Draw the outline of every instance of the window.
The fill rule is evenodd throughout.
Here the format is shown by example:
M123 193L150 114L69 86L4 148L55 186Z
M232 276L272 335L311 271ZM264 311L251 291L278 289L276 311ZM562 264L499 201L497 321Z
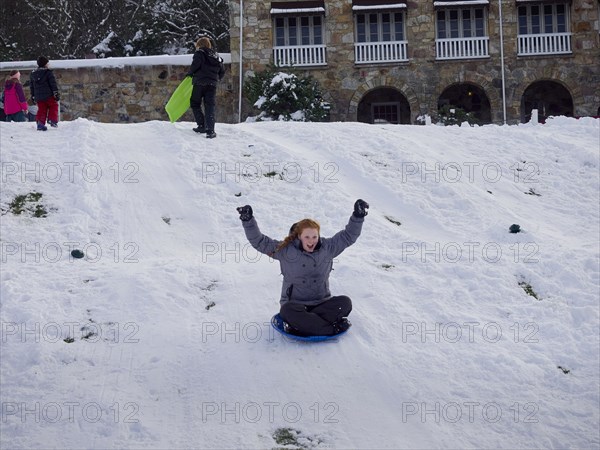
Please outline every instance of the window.
M400 107L399 103L391 103L388 102L384 103L373 103L372 108L372 115L373 123L384 123L399 124L399 111Z
M355 15L356 42L379 42L404 41L404 12L373 12L371 13L360 13Z
M566 4L556 3L550 4L541 4L521 5L518 9L518 15L519 33L520 35L565 33L569 32L568 17L568 8Z
M466 5L449 8L441 2L436 2L433 6L444 6L436 11L436 60L454 59L489 58L489 37L487 33L487 6L478 6Z
M451 39L480 37L486 36L486 26L485 13L483 8L466 8L462 9L441 9L437 11L437 39Z
M308 0L300 2L271 2L271 12L273 19L273 61L276 66L323 66L327 64L326 57L326 47L324 43L324 30L325 10L323 0Z
M569 21L569 3L528 3L518 5L518 56L537 55L566 54L571 53L571 37Z
M275 18L275 45L279 47L305 45L323 45L323 37L322 16L302 16L296 17L290 16L288 17L279 17Z
M407 52L407 44L405 30L405 3L399 3L395 0L353 0L354 21L355 29L355 64L387 64L408 61Z

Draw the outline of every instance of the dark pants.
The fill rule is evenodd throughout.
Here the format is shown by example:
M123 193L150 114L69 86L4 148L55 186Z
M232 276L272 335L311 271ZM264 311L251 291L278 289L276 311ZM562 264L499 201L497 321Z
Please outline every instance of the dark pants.
M306 335L331 335L335 333L332 323L340 319L349 315L352 309L351 299L346 296L335 296L317 305L305 305L301 303L288 301L281 305L280 314L283 320L296 329Z
M216 86L206 85L195 85L194 84L190 101L190 105L193 112L196 123L199 127L204 127L208 133L214 131L215 121ZM204 107L204 112L202 109L202 103Z
M12 114L6 115L5 119L7 123L8 122L14 121L15 122L24 122L26 121L26 117L24 112L23 111L19 111L19 112Z

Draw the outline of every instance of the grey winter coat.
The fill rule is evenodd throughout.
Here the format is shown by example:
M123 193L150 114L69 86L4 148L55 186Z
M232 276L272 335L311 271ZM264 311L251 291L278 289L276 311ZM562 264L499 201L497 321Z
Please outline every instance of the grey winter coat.
M356 241L360 235L364 218L358 218L352 215L344 230L340 231L330 238L320 238L316 249L311 253L304 251L300 240L296 239L287 246L273 254L276 248L282 242L273 239L261 233L255 218L243 223L246 236L251 245L259 252L266 254L279 261L283 278L283 282L280 303L289 301L298 302L308 305L315 305L321 303L331 297L329 286L329 277L333 264L333 259Z

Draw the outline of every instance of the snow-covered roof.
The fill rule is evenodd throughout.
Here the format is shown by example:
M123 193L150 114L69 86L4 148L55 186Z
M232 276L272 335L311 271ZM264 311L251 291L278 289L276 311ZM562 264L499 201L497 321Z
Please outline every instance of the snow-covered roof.
M301 1L277 1L271 2L270 14L287 14L310 13L317 13L321 14L325 12L325 5L323 0L305 0Z
M171 65L191 65L193 54L187 54L185 55L158 55L146 56L124 57L115 57L92 59L50 60L50 68L65 69L84 67L113 67L136 66ZM0 70L25 69L33 69L37 68L37 61L10 61L8 62L0 62ZM231 53L218 54L223 58L225 64L231 64Z
M369 10L384 9L396 9L405 8L407 7L406 3L395 3L391 4L387 4L367 5L353 5L352 8L353 11Z
M273 14L285 14L306 13L324 13L325 11L324 7L311 7L309 8L271 8L270 13Z
M459 0L455 1L434 1L434 6L438 7L439 6L459 6L482 5L489 5L489 1L487 0Z

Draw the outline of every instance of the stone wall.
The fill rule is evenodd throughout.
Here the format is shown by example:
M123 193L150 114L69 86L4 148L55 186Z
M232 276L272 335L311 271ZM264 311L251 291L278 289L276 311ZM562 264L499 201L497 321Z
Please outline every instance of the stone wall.
M61 67L61 61L50 62L61 93L61 120L72 120L78 118L85 118L96 121L118 123L140 122L152 120L169 120L164 107L173 92L186 75L189 65L129 65L125 64L121 67L114 67L97 65L91 66ZM218 122L233 123L237 121L237 98L234 99L230 67L226 64L226 75L218 86L216 116ZM24 85L28 82L32 68L19 68L12 63L10 68L3 67L0 71L0 79L5 79L12 68L17 68L21 71L21 80ZM191 110L187 111L180 121L194 121ZM26 97L30 95L29 87L25 86Z
M402 92L410 105L412 121L420 114L436 112L439 95L448 87L457 83L471 83L483 89L490 102L493 123L502 123L503 115L498 2L492 0L488 7L488 33L490 37L490 58L471 60L438 61L435 57L435 9L432 1L406 0L406 36L408 43L408 62L390 64L354 65L354 22L351 0L325 0L325 41L327 45L327 66L304 69L299 73L315 76L325 92L325 98L332 103L331 120L342 121L356 121L358 104L366 93L378 87L392 87ZM571 7L572 54L522 57L517 57L517 6L514 0L502 0L507 123L516 123L522 119L521 99L526 88L537 80L555 81L566 87L573 99L575 116L596 115L600 104L600 55L598 5L597 0L574 0ZM264 69L272 60L272 21L269 1L244 0L243 72L245 76ZM230 1L230 8L232 73L236 80L239 75L239 1ZM243 116L247 115L252 109L244 103Z

